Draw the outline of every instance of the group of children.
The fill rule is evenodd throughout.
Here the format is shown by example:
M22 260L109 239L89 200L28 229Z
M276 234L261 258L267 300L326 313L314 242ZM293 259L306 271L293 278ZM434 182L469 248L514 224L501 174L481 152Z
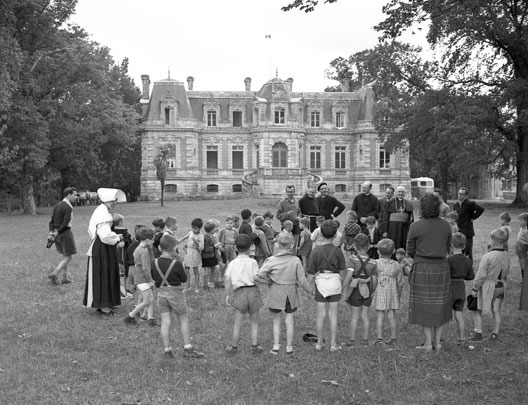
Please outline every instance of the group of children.
M130 243L122 256L127 290L136 294L136 306L125 319L126 324L135 324L139 315L154 327L154 303L156 294L161 318L161 336L166 357L173 357L169 333L172 312L179 318L184 344L184 356L203 357L191 346L189 322L184 291L191 291L191 276L196 294L200 292L200 267L203 268L203 290L221 287L225 288L226 304L236 309L231 343L225 348L228 353L237 353L244 314L250 314L252 352L259 353L263 351L258 339L259 315L263 302L258 284L268 285L267 306L272 314L273 344L270 354L280 353L280 337L282 318L286 326L286 355L293 354L294 314L301 305L300 288L304 289L316 301L316 332L315 351L323 350L324 319L329 318L330 330L330 352L343 349L337 342L337 318L339 301L344 300L351 308L349 337L344 346L355 347L359 320L363 323L362 345L369 345L369 308L373 304L377 312L377 337L375 343L392 345L397 342L397 316L405 277L409 275L413 261L406 257L403 249L395 250L393 240L376 237L375 222L367 218L367 229L363 232L357 222L357 215L352 211L347 212L347 222L341 235L338 221L317 217L318 228L311 234L309 218L298 219L300 233L293 235L294 222L285 218L278 233L272 227L273 215L269 212L262 216L254 216L248 208L241 212L242 223L238 223L238 216L228 216L222 229L218 220L210 219L205 224L201 218L192 219L190 232L181 239L176 238L177 223L175 218L158 219L153 222L154 229L136 225L136 240ZM509 255L507 262L507 241L511 231L508 222L509 215L504 215L503 227L492 232L490 250L482 259L476 277L470 260L462 254L466 237L453 228L452 253L448 259L452 278L453 309L458 331L458 342L465 342L465 329L463 313L465 301L465 280L473 280L473 294L483 297L475 314L475 332L472 341L482 340L482 311L491 307L495 322L492 338L496 338L500 324L500 313L504 285L495 284L490 300L490 284L495 276L500 281L506 279L509 268ZM526 265L528 249L528 214L520 214L521 229L515 251ZM383 328L386 317L390 327L390 339L383 340ZM122 217L118 216L116 226L122 226Z

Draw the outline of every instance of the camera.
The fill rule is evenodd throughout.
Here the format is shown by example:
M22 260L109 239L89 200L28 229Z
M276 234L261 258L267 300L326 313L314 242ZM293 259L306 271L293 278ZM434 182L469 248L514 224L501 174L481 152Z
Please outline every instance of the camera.
M50 249L54 242L55 242L56 234L55 232L50 232L48 235L46 247L46 248Z

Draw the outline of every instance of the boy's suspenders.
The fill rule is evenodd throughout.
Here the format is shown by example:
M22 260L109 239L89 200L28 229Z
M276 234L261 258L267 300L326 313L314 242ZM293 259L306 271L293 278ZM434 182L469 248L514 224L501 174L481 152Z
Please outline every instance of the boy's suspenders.
M356 274L357 278L358 277L362 274L361 273L363 269L364 274L368 276L370 276L367 271L367 267L366 267L370 260L370 257L368 258L364 261L362 259L359 255L355 256L357 257L360 263L360 268Z
M165 274L163 274L159 266L158 262L159 258L154 261L156 269L161 277L162 281L160 285L160 288L165 286L169 286L170 288L170 285L167 280L168 277L173 268L177 261L173 259L170 265Z

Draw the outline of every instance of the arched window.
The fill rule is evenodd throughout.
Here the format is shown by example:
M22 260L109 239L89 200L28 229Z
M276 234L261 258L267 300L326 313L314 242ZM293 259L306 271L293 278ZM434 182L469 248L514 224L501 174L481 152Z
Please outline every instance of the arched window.
M207 187L207 192L210 193L218 193L218 185L214 184L208 184Z
M232 192L242 192L242 185L240 184L233 184L232 187Z
M280 142L273 145L272 150L272 167L286 168L287 166L287 161L288 149L287 147L284 143Z

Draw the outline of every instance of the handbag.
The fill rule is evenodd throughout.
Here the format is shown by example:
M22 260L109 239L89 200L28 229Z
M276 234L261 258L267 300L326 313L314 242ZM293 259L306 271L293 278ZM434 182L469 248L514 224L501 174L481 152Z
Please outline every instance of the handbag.
M479 310L478 309L478 298L470 294L470 295L467 296L467 304L468 310L473 311Z

